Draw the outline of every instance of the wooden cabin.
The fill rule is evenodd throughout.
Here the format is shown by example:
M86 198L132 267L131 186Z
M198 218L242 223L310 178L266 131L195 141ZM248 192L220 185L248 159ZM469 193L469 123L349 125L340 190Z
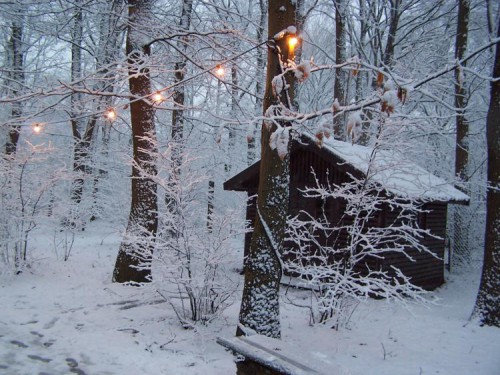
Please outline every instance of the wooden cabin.
M422 202L425 211L418 216L419 228L428 229L440 239L428 235L420 241L437 256L425 252L409 251L414 261L397 252L385 253L383 259L377 259L377 269L390 270L392 265L401 270L416 285L428 290L434 289L444 283L444 264L447 210L447 204L468 204L469 197L424 169L390 151L379 151L368 167L368 161L373 153L371 148L326 138L320 147L314 137L304 134L300 140L294 140L291 147L290 166L290 189L289 214L295 216L304 211L315 217L324 212L331 223L338 222L344 215L346 203L340 199L330 199L326 201L312 198L303 198L301 191L306 187L315 187L315 178L323 185L327 182L339 185L351 180L351 175L362 179L369 170L370 178L383 188L388 195L416 199ZM232 191L246 191L249 197L246 212L246 218L250 223L254 222L256 215L256 195L258 191L260 160L224 183L224 189ZM370 219L370 226L384 226L394 222L398 213L388 207L383 207L377 216ZM248 251L252 234L250 231L245 238L245 255ZM347 238L338 238L339 244Z

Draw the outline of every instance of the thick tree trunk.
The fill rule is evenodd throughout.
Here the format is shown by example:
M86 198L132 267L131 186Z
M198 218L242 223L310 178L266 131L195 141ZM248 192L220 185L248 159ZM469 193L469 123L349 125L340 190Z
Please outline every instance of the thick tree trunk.
M277 338L281 335L279 315L279 287L282 269L279 257L281 252L285 235L286 219L288 212L289 188L289 153L281 158L277 151L270 148L269 144L271 134L276 130L276 126L262 125L260 176L258 191L257 208L258 213L255 224L248 256L245 260L245 277L243 294L240 311L237 335L243 335L248 328L260 334ZM289 50L285 37L277 42L277 49L269 49L268 56L266 90L264 98L264 114L272 104L278 104L272 93L272 79L283 71L280 62L285 62L293 57L293 52ZM269 0L269 6L268 19L269 23L268 34L270 39L289 26L295 26L296 20L296 10L292 2L285 0ZM290 87L287 94L285 90L279 99L285 106L289 106L293 99L293 76L287 76L286 80ZM281 50L281 57L277 52ZM283 128L288 125L282 124Z
M144 45L141 26L149 22L148 16L151 11L153 0L129 0L129 26L126 45L128 60L130 94L135 98L146 98L144 99L133 99L130 104L130 110L133 140L133 150L134 164L132 168L131 195L132 201L127 229L119 250L113 275L113 282L151 282L151 272L150 267L152 248L158 225L157 185L151 177L156 174L156 141L154 115L154 108L148 100L151 93L151 83L149 69L145 66L151 51L149 45Z
M500 212L500 79L500 48L497 43L493 73L493 77L498 80L491 83L491 93L490 102L487 119L488 176L488 180L491 185L487 193L487 212L485 238L484 259L481 281L473 315L477 316L482 324L500 327ZM497 37L500 37L500 21L498 25Z

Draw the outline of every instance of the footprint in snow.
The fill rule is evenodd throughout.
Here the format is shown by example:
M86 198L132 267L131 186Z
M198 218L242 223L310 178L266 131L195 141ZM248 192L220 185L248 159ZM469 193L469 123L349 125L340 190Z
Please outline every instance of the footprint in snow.
M27 357L31 359L36 361L40 361L46 363L48 363L52 361L53 360L49 358L45 358L37 355L27 355Z
M30 331L31 334L40 338L44 337L44 335L38 332L34 331Z
M46 341L44 340L45 341L40 340L46 336L36 331L30 331L30 335L31 334L36 337L35 338L31 343L37 346L42 346L46 348L50 347L51 346L55 343L55 340L54 339L50 339Z
M20 341L16 340L12 340L9 342L13 345L17 346L21 348L28 348L28 345L27 345Z
M36 320L32 320L24 323L20 323L20 325L27 325L36 324L39 322Z
M78 363L75 359L71 358L66 358L66 361L70 369L70 372L73 373L80 375L86 375L86 374L83 370L78 367Z
M78 363L75 359L71 358L66 358L66 361L68 365L70 368L74 368L78 367Z
M60 318L56 317L54 318L43 326L43 329L51 329L59 319Z

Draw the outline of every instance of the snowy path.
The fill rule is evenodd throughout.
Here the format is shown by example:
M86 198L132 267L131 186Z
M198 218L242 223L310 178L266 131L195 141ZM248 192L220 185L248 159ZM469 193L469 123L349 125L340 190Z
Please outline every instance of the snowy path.
M215 344L216 332L233 332L233 325L224 321L209 328L201 327L196 331L187 331L181 328L170 308L147 288L128 287L111 283L110 276L114 262L119 237L110 238L101 245L103 235L94 237L84 236L75 244L75 252L67 262L53 261L53 254L36 262L34 269L17 276L0 276L0 375L35 375L85 374L89 375L186 374L217 374L234 373L235 366L230 355L226 354L223 348Z

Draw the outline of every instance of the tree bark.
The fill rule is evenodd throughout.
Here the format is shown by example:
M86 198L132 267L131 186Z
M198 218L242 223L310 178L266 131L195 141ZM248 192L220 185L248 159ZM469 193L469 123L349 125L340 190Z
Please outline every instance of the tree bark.
M281 158L277 151L270 148L270 136L277 129L276 125L270 126L264 124L262 128L261 149L260 178L258 190L257 207L258 214L255 223L249 253L244 262L245 274L244 288L239 317L239 324L236 335L245 335L245 329L251 329L262 335L279 338L281 334L279 315L279 287L282 271L279 257L281 252L285 235L286 219L288 212L289 188L289 152ZM293 59L293 51L289 50L285 37L278 41L275 49L271 48L268 53L266 88L263 105L265 115L270 106L279 102L288 107L293 101L293 85L294 77L290 74L285 78L290 87L287 93L284 89L279 99L273 96L272 79L282 73L282 64L289 59ZM270 0L268 11L268 35L271 39L281 31L296 25L296 10L293 2L286 0ZM290 125L283 123L283 127Z
M256 112L262 110L262 102L261 98L263 94L263 88L261 72L264 72L265 60L263 51L259 48L257 51L257 56L256 61L257 65L256 82L255 90L256 98L255 109L256 107ZM267 13L266 5L264 0L259 0L259 4L260 16L256 34L258 44L260 44L264 41L266 17ZM247 154L247 164L251 165L255 162L256 156L256 130L253 126L250 130L251 134L248 135Z
M488 168L488 179L490 186L487 192L487 211L485 237L484 260L481 281L473 315L478 317L481 324L500 327L500 212L500 108L500 48L497 43L493 74L493 78L498 80L491 83L491 94L486 126L487 130ZM497 37L500 37L500 20L497 31Z
M401 0L393 0L389 2L391 6L390 13L390 22L387 40L383 58L383 62L386 68L392 68L395 49L396 34L399 26L399 21L401 14L400 8L401 4Z
M462 180L467 180L468 150L467 138L469 130L469 125L465 115L465 110L468 100L468 95L465 83L465 74L462 69L455 69L455 105L457 110L456 121L456 147L455 170L456 175ZM460 60L464 57L466 52L468 39L468 30L470 7L469 0L459 0L456 41L455 44L455 59ZM462 66L466 65L463 62Z
M455 96L456 118L455 168L455 175L462 181L468 181L469 148L468 141L469 125L466 115L465 110L467 106L468 96L465 79L465 73L462 68L455 69ZM469 227L466 223L469 209L467 206L459 207L458 206L453 208L453 253L452 262L454 265L467 264L470 260ZM458 6L457 29L455 45L455 60L460 60L465 56L468 40L468 30L470 7L470 0L458 0ZM464 62L461 66L465 66Z
M83 119L80 117L82 112L81 107L82 104L81 99L82 94L78 92L73 92L71 96L71 125L74 145L73 156L73 168L74 176L72 184L71 195L72 200L77 204L81 201L84 181L83 174L85 171L85 164L86 148L82 141L82 127ZM83 36L82 9L79 5L79 1L74 1L75 10L73 14L73 25L71 39L71 81L78 89L81 85L82 67L82 46Z
M10 62L11 72L9 75L9 80L10 92L13 97L19 96L23 88L25 79L24 68L23 34L23 17L20 9L17 14L11 25L11 36L8 45L9 45L11 61ZM11 125L8 134L9 137L5 145L5 154L10 155L16 153L21 129L20 119L23 113L23 106L21 100L12 102L11 111Z
M336 33L335 37L336 55L336 64L340 64L345 63L347 58L346 36L346 9L347 5L344 0L334 0L335 10L335 23ZM339 104L343 107L346 103L347 73L344 69L337 68L335 71L334 92L334 99L338 100ZM345 114L337 114L334 118L334 134L337 139L345 140Z
M236 63L231 64L231 83L232 83L230 91L231 95L230 118L236 121L237 120L238 98L238 71ZM229 176L233 167L233 160L232 155L234 155L237 140L236 137L236 124L229 124L228 127L228 151L227 151L225 171L227 176Z
M177 177L180 173L180 166L182 163L182 148L181 144L183 139L184 122L185 88L183 84L178 84L185 79L186 57L180 54L179 59L175 64L174 83L175 86L173 95L174 109L172 112L172 124L171 133L172 141L176 144L175 147L172 158L172 174ZM181 15L178 26L182 30L189 30L191 22L191 16L192 12L193 0L183 0ZM178 44L178 49L185 52L187 47L188 46L184 43L188 41L180 41Z
M129 22L126 45L130 92L133 98L130 104L130 110L133 140L133 153L134 163L132 169L131 194L132 201L127 229L119 250L113 275L113 282L135 282L139 283L151 281L151 271L150 267L152 248L158 225L157 185L152 178L156 173L156 140L154 116L154 108L148 100L151 93L151 82L149 69L145 66L150 54L150 46L144 43L141 28L149 22L149 17L154 0L129 0Z

